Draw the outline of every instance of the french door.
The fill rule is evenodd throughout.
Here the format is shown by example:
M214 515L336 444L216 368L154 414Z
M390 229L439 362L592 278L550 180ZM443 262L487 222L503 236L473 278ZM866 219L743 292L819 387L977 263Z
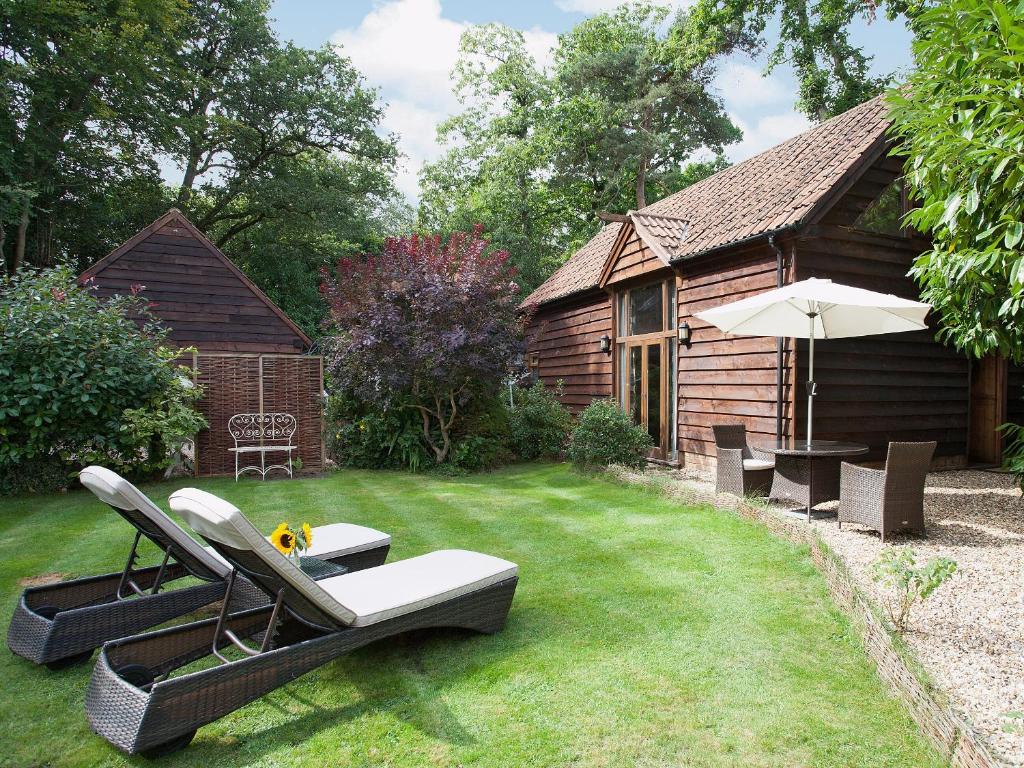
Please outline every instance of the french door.
M675 358L676 350L674 281L663 281L620 292L617 297L618 400L635 424L643 426L652 438L651 458L667 460L675 457Z

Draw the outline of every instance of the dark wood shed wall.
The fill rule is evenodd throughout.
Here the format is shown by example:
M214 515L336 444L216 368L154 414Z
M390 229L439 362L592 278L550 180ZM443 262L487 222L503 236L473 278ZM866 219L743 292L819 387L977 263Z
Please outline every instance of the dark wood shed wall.
M815 373L819 393L815 400L814 437L820 439L852 440L870 445L869 460L883 460L889 441L938 441L936 457L956 462L966 457L969 398L969 366L965 357L935 341L935 330L816 342ZM900 174L900 165L894 158L882 158L858 180L821 221L796 242L796 281L816 277L919 300L918 288L906 274L915 258L929 245L923 238L878 235L857 231L851 227L860 211ZM801 384L795 400L795 426L798 439L806 434L806 392ZM799 341L797 382L807 381L807 341Z
M776 342L774 338L731 336L695 317L695 313L773 289L777 286L777 260L775 252L764 243L753 248L739 249L721 257L704 259L681 266L678 287L679 322L690 324L692 341L689 347L681 346L678 351L678 420L679 448L684 463L702 466L709 464L715 455L712 427L717 424L742 422L746 425L752 443L761 444L774 441L776 434L777 390ZM783 435L790 431L790 350L785 347L783 357Z
M171 327L170 338L180 346L195 346L204 351L295 353L304 350L304 341L245 281L178 221L172 220L161 225L108 264L101 263L86 273L95 277L98 295L128 294L134 284L146 286L142 296L155 303L153 313Z
M593 292L585 296L541 307L531 320L527 332L527 349L538 356L538 377L550 388L555 388L561 380L563 389L562 403L576 414L585 408L593 399L612 396L612 362L610 354L600 352L600 337L612 334L611 301L605 292Z

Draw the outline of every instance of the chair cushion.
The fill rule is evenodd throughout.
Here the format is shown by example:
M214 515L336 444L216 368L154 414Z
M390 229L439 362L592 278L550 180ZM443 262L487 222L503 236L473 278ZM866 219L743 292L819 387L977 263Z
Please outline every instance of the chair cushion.
M211 557L209 552L131 483L120 475L106 468L94 465L84 468L79 475L80 482L102 501L121 510L139 512L177 546L178 552L219 578L226 578L230 570L219 557Z
M743 470L753 471L770 469L774 469L774 462L770 460L754 459L743 459Z
M355 619L355 614L333 599L289 559L276 550L270 543L233 504L213 494L194 488L184 488L173 493L169 500L170 507L183 518L190 527L209 541L217 542L233 549L253 552L283 580L324 614L343 624L348 624Z
M372 528L346 523L338 523L313 527L313 545L302 554L307 556L332 559L345 555L389 545L391 541L391 536ZM206 551L215 558L226 563L217 551L207 546Z
M335 600L354 613L353 626L365 626L406 614L459 597L516 576L518 566L508 561L481 553L463 550L441 550L369 569L333 577L317 583Z

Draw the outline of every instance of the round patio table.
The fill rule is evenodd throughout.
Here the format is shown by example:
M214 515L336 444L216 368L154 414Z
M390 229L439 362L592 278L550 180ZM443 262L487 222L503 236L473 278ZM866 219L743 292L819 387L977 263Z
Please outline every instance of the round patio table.
M845 458L866 454L869 450L868 446L860 443L818 440L813 440L810 444L800 440L791 446L786 441L759 447L775 455L775 465L769 499L795 501L806 507L807 519L810 523L812 508L818 504L839 499L841 462Z

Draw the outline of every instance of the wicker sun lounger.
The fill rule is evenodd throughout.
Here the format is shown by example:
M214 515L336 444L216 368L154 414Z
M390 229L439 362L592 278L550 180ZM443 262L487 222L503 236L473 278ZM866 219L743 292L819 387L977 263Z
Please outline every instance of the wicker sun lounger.
M491 634L503 628L518 580L516 564L476 552L446 550L314 582L265 541L236 507L213 495L188 488L171 495L171 506L236 569L229 578L229 591L243 575L273 598L273 605L230 614L225 606L220 617L106 643L98 657L86 698L86 713L94 731L125 752L153 757L186 747L198 729L341 655L379 639L426 627L455 627ZM219 665L171 676L186 665L212 655ZM233 651L231 661L224 651Z
M137 633L191 612L223 598L231 568L214 550L202 546L135 487L115 472L94 465L81 471L80 481L137 530L123 571L28 588L22 594L9 627L7 641L10 651L35 663L58 669L86 661L105 641ZM390 537L373 529L343 523L314 528L313 545L302 565L316 579L384 563L390 546ZM233 594L235 610L267 604L265 593L240 579ZM156 566L137 568L138 546L144 536L162 551L162 562ZM171 583L191 576L184 586Z

